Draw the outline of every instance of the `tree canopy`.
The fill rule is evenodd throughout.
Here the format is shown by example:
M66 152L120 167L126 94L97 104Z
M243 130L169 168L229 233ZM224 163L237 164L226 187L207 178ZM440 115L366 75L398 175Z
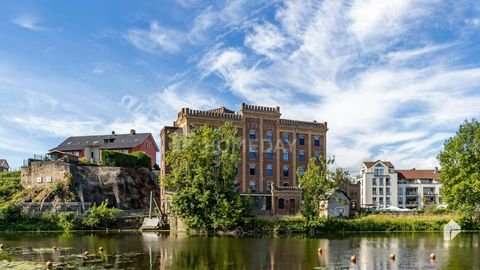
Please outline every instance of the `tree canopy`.
M299 184L303 192L303 199L301 207L301 211L306 220L307 223L319 217L319 204L322 196L330 189L337 189L340 183L346 180L346 171L339 168L333 171L328 170L328 165L332 164L334 160L327 160L322 157L319 159L313 158L309 160L308 168L302 176L298 170L297 172Z
M206 126L193 130L186 136L176 133L172 134L170 150L166 155L166 164L171 167L171 173L164 178L164 184L166 188L176 191L172 200L174 213L183 218L188 228L203 231L227 230L238 226L245 208L239 195L236 191L235 179L236 175L236 167L240 160L240 153L241 141L237 134L237 129L229 122L216 129Z
M480 208L480 123L474 119L461 124L455 135L447 140L444 145L444 150L437 156L441 166L440 180L442 184L442 197L452 208L466 211L470 216L474 211L478 215Z

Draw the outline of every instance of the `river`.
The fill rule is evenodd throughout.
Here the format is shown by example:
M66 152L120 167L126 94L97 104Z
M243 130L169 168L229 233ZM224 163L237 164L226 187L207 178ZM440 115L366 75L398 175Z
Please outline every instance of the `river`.
M0 253L0 269L45 269L45 262L49 260L53 261L53 269L480 269L480 233L460 233L454 240L445 241L442 233L363 233L335 235L326 235L319 238L286 237L278 238L192 237L162 233L121 232L123 233L80 233L66 234L50 233L0 233L0 241L5 247ZM351 262L351 255L357 256L356 263ZM430 260L430 253L435 253L436 259ZM395 254L395 260L390 259L390 253ZM317 251L319 247L323 249L321 255ZM103 252L98 250L103 246ZM89 251L85 257L84 251Z

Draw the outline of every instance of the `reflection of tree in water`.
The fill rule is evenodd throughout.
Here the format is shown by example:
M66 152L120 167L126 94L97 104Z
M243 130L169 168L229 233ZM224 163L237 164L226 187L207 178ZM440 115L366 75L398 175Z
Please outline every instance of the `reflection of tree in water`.
M480 269L480 235L477 233L472 233L462 232L452 240L444 242L444 248L442 254L442 260L441 269Z

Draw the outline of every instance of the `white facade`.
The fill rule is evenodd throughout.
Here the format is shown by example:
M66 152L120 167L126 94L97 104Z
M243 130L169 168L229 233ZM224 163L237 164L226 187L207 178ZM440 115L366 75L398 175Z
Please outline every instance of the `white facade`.
M390 206L402 208L415 208L422 209L428 205L443 205L440 193L441 185L438 179L438 170L396 170L390 162L377 160L376 162L363 162L357 182L360 182L361 206L363 208L383 209Z
M444 205L440 194L441 184L437 179L422 177L422 176L406 179L400 176L398 183L398 206L401 208L415 208L422 209L426 206L431 205Z
M397 174L392 166L388 162L376 161L371 167L369 163L363 163L361 169L361 174L357 181L360 181L361 207L364 208L376 208L378 209L393 206L398 207L397 192Z

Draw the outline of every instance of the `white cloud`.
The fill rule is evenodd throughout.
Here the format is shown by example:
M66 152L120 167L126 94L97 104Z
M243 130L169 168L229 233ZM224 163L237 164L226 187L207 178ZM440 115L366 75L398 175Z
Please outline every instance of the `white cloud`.
M30 15L23 15L14 19L12 22L13 23L21 27L25 28L29 30L36 31L40 31L45 30L47 29L39 25L40 22L38 18L34 16Z
M141 50L145 51L149 53L156 53L165 52L173 54L178 53L181 49L181 45L184 41L184 35L182 32L160 26L157 21L153 21L150 25L150 29L146 30L140 29L129 29L125 37L125 38L136 47Z
M437 1L371 1L284 1L275 13L275 21L266 21L253 24L246 34L245 45L253 49L255 54L248 54L241 49L220 44L211 48L200 61L199 67L205 76L214 74L223 80L227 89L248 102L270 105L281 105L283 116L308 120L329 121L328 153L335 155L339 166L357 170L361 162L368 159L385 158L401 166L411 166L418 162L417 167L437 165L435 158L443 142L465 118L480 116L480 106L479 84L480 69L460 66L455 62L463 51L461 41L438 43L427 35L412 35L423 31L423 22L442 19L433 16L435 9L443 6Z

